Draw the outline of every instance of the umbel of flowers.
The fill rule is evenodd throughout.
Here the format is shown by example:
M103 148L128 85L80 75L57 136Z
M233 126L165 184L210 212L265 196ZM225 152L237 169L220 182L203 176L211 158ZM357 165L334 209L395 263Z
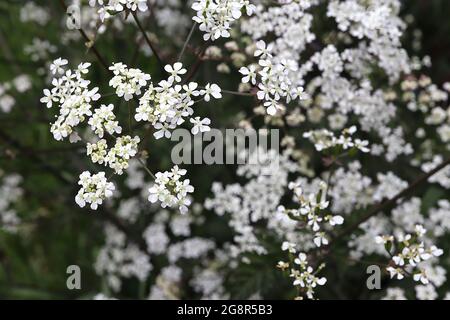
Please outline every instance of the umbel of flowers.
M97 87L89 89L90 81L83 78L88 73L89 63L81 63L76 70L64 70L69 61L59 58L50 65L50 69L55 78L52 81L53 89L44 89L44 97L40 100L50 108L57 104L60 114L50 128L56 140L61 140L70 136L70 141L75 143L81 140L83 129L81 125L86 122L96 138L96 142L86 142L87 154L93 163L109 167L116 174L121 175L128 169L130 160L139 156L139 144L141 140L139 136L121 135L123 130L114 113L114 104L96 106L93 104L101 98ZM115 63L110 68L114 75L108 84L114 88L117 96L131 103L131 99L138 99L139 105L134 116L135 120L148 122L156 129L155 138L170 137L172 130L185 122L193 124L192 134L209 131L210 120L207 118L193 117L194 112L193 107L195 103L201 100L209 102L212 97L218 99L222 97L220 86L208 83L204 88L199 88L198 83L192 82L181 85L182 77L186 72L181 63L177 62L173 65L166 65L165 69L170 77L155 84L151 81L151 76L135 68L130 68L122 63ZM178 207L182 213L186 213L191 202L188 196L194 189L189 183L189 179L180 180L181 176L186 175L186 170L181 170L176 166L170 171L156 173L155 178L154 186L149 189L150 194L148 199L151 203L160 200L162 207ZM87 202L93 210L113 195L114 184L107 181L105 171L94 175L87 171L80 175L81 188L76 197L76 203L84 207Z

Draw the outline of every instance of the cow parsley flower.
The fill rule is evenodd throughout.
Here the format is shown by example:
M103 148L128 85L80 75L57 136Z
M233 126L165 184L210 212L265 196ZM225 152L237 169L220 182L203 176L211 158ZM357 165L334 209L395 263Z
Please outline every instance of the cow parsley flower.
M170 138L172 130L183 123L188 119L196 125L192 132L201 132L208 131L210 120L206 118L202 120L202 124L197 122L197 117L191 118L194 112L192 106L197 102L194 98L200 96L204 96L204 101L210 101L210 95L217 99L222 97L220 87L215 84L207 84L204 89L198 90L198 83L192 82L182 85L176 83L182 80L178 75L186 72L181 63L176 63L172 66L168 65L165 69L170 75L168 79L160 81L156 86L152 82L139 100L139 105L136 111L135 117L136 121L143 121L150 122L155 129L154 138L159 139L163 137Z
M114 77L110 80L109 85L115 89L118 97L123 97L127 101L131 100L133 97L141 94L141 89L146 86L148 81L152 78L150 75L142 72L141 70L133 68L128 68L125 64L121 63L114 63L109 69L114 73Z
M68 64L68 60L60 58L59 58L55 60L54 60L50 66L50 70L54 75L57 74L61 75L64 74L65 69L62 67Z
M196 135L197 134L200 132L205 132L210 131L210 129L209 125L211 122L209 118L200 119L200 117L195 117L193 120L191 117L190 122L194 124L193 128L191 130L192 134Z
M69 136L73 132L73 128L83 122L87 117L92 115L92 102L97 101L100 97L97 87L90 89L88 88L90 81L83 79L84 75L88 73L89 63L81 63L76 70L66 70L60 78L54 78L52 81L53 89L44 89L44 96L40 101L46 104L48 108L52 107L54 103L58 103L60 108L59 111L60 113L56 120L51 127L51 131L56 140L61 140ZM64 64L65 60L57 59L53 63L56 76L60 73L60 69Z
M362 152L366 153L371 150L367 147L370 142L363 140L357 139L353 140L352 136L357 130L355 125L347 129L344 129L339 137L337 137L330 131L326 129L321 129L312 131L304 132L303 137L308 139L313 142L315 147L317 151L321 151L329 149L338 147L343 150L347 150L353 148L360 150Z
M216 84L207 84L205 87L205 89L200 91L200 95L204 95L204 100L207 102L211 101L210 100L210 96L215 97L213 98L219 99L222 97L221 92L221 88Z
M247 69L247 67L241 67L239 71L244 77L242 79L242 83L246 83L250 82L254 85L256 85L256 68L254 65L250 65Z
M123 131L121 127L115 119L117 119L113 111L114 107L111 103L108 105L102 105L98 108L94 110L94 114L92 116L88 121L88 123L91 127L95 134L96 134L101 138L103 138L105 131L110 135L114 135L115 133L119 134Z
M113 14L121 12L125 10L129 10L134 12L138 10L141 12L145 12L149 10L148 9L147 0L89 0L89 5L92 7L96 7L97 3L100 7L98 13L102 21L112 16Z
M319 269L315 270L308 264L307 255L301 251L295 259L290 271L290 277L294 278L293 285L297 286L301 289L303 289L308 299L314 299L314 291L317 286L322 286L326 283L327 279L324 277L318 277L317 275L321 270L325 266L323 265L319 266ZM300 267L298 270L296 266ZM285 269L287 267L283 266Z
M129 166L129 160L137 154L138 148L138 144L141 139L137 136L133 137L126 135L128 136L122 136L117 138L114 146L109 151L108 149L107 140L102 139L95 143L87 143L87 155L91 157L92 162L107 165L116 172L114 173L121 175Z
M325 199L326 191L328 187L326 183L322 182L320 184L320 191L316 194L312 193L308 195L305 195L303 189L297 183L290 183L289 188L293 190L295 200L299 202L301 208L297 209L287 209L283 206L279 206L277 211L281 214L286 215L292 220L305 222L307 227L314 233L313 242L317 247L321 247L323 245L327 245L329 241L324 231L320 231L324 223L328 223L330 227L343 224L344 218L339 215L333 215L324 213L324 210L328 208L329 202Z
M180 75L182 75L186 74L187 70L183 68L183 64L179 62L177 62L172 66L170 65L166 65L164 69L164 70L170 74L170 77L168 78L168 82L172 83L175 82L181 82L181 78Z
M191 203L188 194L194 192L194 187L189 184L191 180L187 179L181 180L182 176L186 175L186 170L177 168L179 166L174 166L171 171L160 172L156 173L156 179L154 185L149 190L149 195L148 199L152 204L160 200L162 208L169 207L178 207L181 213L185 214L188 210L188 207Z
M250 16L255 11L256 7L247 0L230 0L226 1L216 0L197 0L192 5L192 9L198 13L192 19L199 24L199 29L204 32L203 38L206 41L211 39L213 41L218 39L221 37L226 38L230 37L231 25L241 17L241 10L246 9L246 14Z
M113 183L107 181L105 176L105 172L100 172L96 174L92 175L89 171L86 171L81 174L78 184L82 186L75 198L76 203L81 207L83 207L87 204L90 204L90 208L95 211L98 207L98 206L102 204L104 200L112 196L115 189L115 187Z
M137 154L138 150L138 146L140 139L137 135L133 138L127 135L117 138L116 142L114 146L108 153L106 157L106 161L110 168L112 168L117 174L122 175L123 171L127 169L129 165L129 160Z
M411 274L411 272L407 272L404 270L413 270L413 281L419 281L424 284L428 284L429 280L424 269L420 267L423 262L435 257L441 256L444 250L437 248L434 244L427 249L422 238L423 238L426 233L426 229L421 225L416 225L414 228L414 234L401 234L396 237L390 235L384 236L378 236L374 239L377 243L384 244L385 249L392 258L394 266L390 266L386 269L390 274L391 278L397 277L399 280L403 279L405 274Z

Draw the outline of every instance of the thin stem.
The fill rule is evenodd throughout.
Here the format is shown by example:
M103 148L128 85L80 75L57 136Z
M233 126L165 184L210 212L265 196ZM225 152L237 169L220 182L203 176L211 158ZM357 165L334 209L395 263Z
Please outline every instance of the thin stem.
M405 189L398 193L397 195L390 199L380 203L371 208L368 212L363 215L356 221L345 229L335 237L328 247L330 247L335 244L337 240L350 234L357 229L358 229L361 224L365 222L378 213L389 208L397 203L397 201L411 193L415 188L424 183L431 177L438 172L443 169L450 164L450 157L448 159L436 167L432 170L426 173L424 173L418 178L414 181Z
M101 56L94 43L87 35L82 28L79 28L78 30L82 36L89 44L88 48L89 48L99 61L102 65L108 72L112 73L112 72L109 68L108 64L107 64L105 59ZM60 0L60 4L67 13L67 8L68 8L64 1L65 0Z
M227 90L221 89L221 92L224 93L233 95L242 96L254 96L254 94L249 92L242 92ZM205 87L198 87L201 89L205 89Z
M193 34L195 31L197 24L198 23L194 21L194 23L190 31L186 40L185 41L181 51L178 57L178 61L181 62L181 60L189 42L190 42L191 39Z
M156 58L161 69L164 71L164 63L161 58L156 48L151 41L147 35L135 12L132 13L132 14L136 23L138 27L142 33L145 40L151 49L155 57Z
M129 113L128 118L129 132L131 136L133 134L132 121L132 114L131 105L129 101L128 103L128 113Z
M220 90L224 93L233 95L242 96L250 96L248 97L254 96L254 94L247 92L241 92L226 90Z
M156 178L154 174L152 172L140 158L137 158L137 159L142 166L151 177L155 180L156 180Z

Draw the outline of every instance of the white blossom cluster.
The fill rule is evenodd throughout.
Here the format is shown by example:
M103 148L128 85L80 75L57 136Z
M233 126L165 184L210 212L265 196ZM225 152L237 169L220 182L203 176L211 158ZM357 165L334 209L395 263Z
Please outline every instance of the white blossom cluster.
M196 11L196 15L192 19L199 24L199 29L204 33L203 38L205 41L210 40L214 41L222 37L226 38L230 37L230 32L232 24L242 16L241 10L245 9L247 15L251 16L255 9L255 6L248 0L229 0L225 1L217 0L196 0L192 5L192 9Z
M298 71L297 63L291 59L282 59L279 61L272 56L273 45L268 45L261 40L256 43L255 57L260 57L258 64L258 69L254 64L247 67L242 67L239 71L243 76L242 83L250 83L255 86L258 82L258 90L257 95L258 99L263 101L263 104L266 108L268 114L273 116L279 111L283 109L280 99L283 98L287 104L293 100L303 98L303 87L296 86L295 82L291 80L292 74Z
M156 173L156 177L154 185L149 190L149 195L148 200L152 203L160 200L162 208L169 207L178 207L181 213L186 213L191 202L189 194L194 191L194 187L190 185L190 180L186 179L182 180L182 176L186 175L186 170L178 168L178 166L174 166L171 171L160 172Z
M125 64L121 63L115 63L109 68L113 73L114 75L112 79L110 80L109 85L115 89L118 97L123 97L127 101L131 100L134 97L141 94L141 88L145 87L147 83L151 78L151 76L142 72L141 70L134 68L128 68Z
M50 19L50 15L46 8L37 5L36 3L32 2L27 2L21 7L20 12L20 21L23 22L34 22L41 26L43 26L47 24Z
M74 70L64 70L64 66L69 62L65 59L57 58L50 67L51 72L56 76L61 75L61 77L52 79L53 89L44 89L44 97L39 100L49 108L51 108L55 102L59 107L59 115L56 120L51 126L51 131L56 140L62 140L72 134L76 126L85 121L86 118L92 115L92 103L101 98L97 87L89 89L90 81L83 78L87 74L90 63L82 63Z
M163 67L167 74L162 80L120 62L110 65L113 76L109 82L116 95L129 103L129 135L122 135L123 129L119 122L121 113L113 104L93 105L101 97L85 78L90 64L83 63L73 70L66 70L67 60L59 58L50 65L53 89L45 89L41 102L50 107L58 104L59 114L51 129L56 140L87 141L87 154L93 163L106 166L115 174L127 173L123 180L130 193L116 201L118 217L133 226L144 227L136 240L109 224L105 229L106 242L97 259L96 270L116 293L120 292L123 279L136 278L143 284L153 283L148 291L148 299L180 299L188 286L202 299L232 298L226 288L232 274L266 256L288 250L289 262L280 261L277 266L291 278L300 298L315 298L315 289L326 284L327 278L318 275L326 265L315 263L327 257L326 245L331 244L341 225L350 223L368 209L394 197L409 186L418 171L429 172L444 161L450 147L450 110L448 98L450 84L434 85L429 77L415 74L428 62L408 57L400 41L407 24L400 18L400 0L343 0L255 1L256 5L244 0L193 0L188 3L197 14L193 17L207 43L224 38L232 38L221 47L217 42L200 54L191 43L186 43L186 54L194 53L199 61L212 65L217 61L216 72L242 76L237 93L213 83L201 86L193 80L192 70L178 61ZM145 182L144 168L153 178L153 174L138 157L146 155L146 150L139 151L138 146L144 139L130 123L135 120L158 139L171 137L176 128L189 123L194 135L210 130L211 119L194 115L195 104L222 98L222 93L254 96L254 104L242 103L242 110L231 118L241 127L252 128L260 116L265 128L282 128L281 151L254 150L247 164L238 165L235 173L240 182L229 184L213 182L210 196L201 204L192 203L194 189L185 170L178 167L156 173L152 182ZM404 197L394 204L392 210L382 210L357 226L346 243L349 265L365 258L387 260L386 276L399 279L409 276L417 283L413 290L417 299L437 299L441 293L438 289L447 280L443 251L437 247L450 230L450 204L444 193L450 188L450 164L427 180L431 185L424 196ZM180 45L192 19L183 13L185 2L178 0L90 0L89 5L99 9L97 15L104 21L123 11L123 19L113 19L100 27L92 15L92 39L108 27L124 30L129 13L144 12L150 15L147 4L151 4L156 23ZM85 171L80 176L80 189L75 200L82 208L88 204L94 210L113 195L115 187L104 171L95 174ZM233 234L219 244L197 233L194 225L207 228L210 217L202 207L215 213ZM0 86L0 108L7 113L15 103L10 93L12 87L23 93L32 85L25 77ZM35 61L47 61L56 51L49 42L34 39L25 51ZM411 294L402 288L389 287L384 294L383 299L404 299ZM26 7L22 20L45 24L45 16ZM3 211L11 201L0 199L0 221L5 224ZM189 259L195 263L191 271L185 272L184 266ZM76 130L85 120L90 131ZM391 165L403 166L401 172L393 172ZM163 50L163 60L175 61ZM215 76L205 72L202 77L216 80ZM355 138L356 129L367 140ZM321 34L314 32L326 20ZM156 34L148 34L159 45ZM416 119L410 124L405 114ZM144 40L141 35L134 38L139 43ZM146 55L156 54L146 47ZM17 224L13 214L8 219ZM242 18L243 11L250 17Z
M137 154L138 150L138 145L141 139L137 136L133 137L126 135L117 138L113 147L108 150L107 140L102 139L95 143L87 143L87 155L90 156L93 163L105 164L115 171L115 173L120 175L129 167L129 160Z
M410 234L400 235L397 237L390 235L377 236L375 239L376 243L384 245L387 252L391 255L394 266L390 266L386 268L392 278L396 277L399 280L403 279L406 274L413 274L414 281L419 281L423 284L427 284L430 282L424 269L420 268L420 263L426 261L434 257L438 257L443 254L443 250L433 245L430 247L426 247L422 239L423 235L426 233L426 229L421 225L415 225L415 234Z
M88 121L88 123L91 127L94 132L99 138L103 138L106 131L110 135L119 134L122 132L122 128L119 124L113 111L114 105L110 104L108 105L102 105L98 108L94 110L94 114L92 116Z
M100 6L98 13L102 21L109 18L114 14L122 12L126 10L137 12L135 11L146 12L148 9L147 0L89 0L89 5L92 7Z
M373 62L384 71L392 82L396 81L401 73L407 73L411 71L409 59L399 40L405 25L399 17L400 1L367 1L351 0L347 1L331 1L324 4L319 1L294 1L278 6L263 4L258 6L255 15L241 24L241 30L252 37L254 42L245 49L249 56L254 52L261 54L268 50L272 56L270 60L272 65L286 61L294 72L284 72L290 81L289 89L305 87L304 100L300 102L300 108L306 110L307 120L316 124L326 117L336 129L343 129L352 114L356 115L362 130L366 132L375 130L383 141L372 150L373 154L382 155L387 149L388 160L393 161L402 154L412 154L413 150L411 145L405 141L402 127L389 127L390 121L396 114L396 108L392 101L380 90L373 88L369 76L373 69ZM312 11L322 4L326 7L327 16L335 19L340 32L331 44L322 44L311 29L313 18ZM279 107L279 113L289 119L297 119L296 123L305 121L304 117L298 117L298 108L286 109ZM244 82L251 81L257 68L253 65L241 69L244 75ZM272 113L277 106L266 101ZM273 41L272 32L277 36ZM336 36L330 32L331 38ZM312 49L313 55L308 54Z
M190 117L190 122L194 124L192 131L193 135L202 132L209 131L209 125L210 121L208 118L200 119L199 117L191 118L194 112L192 107L202 96L206 103L210 101L211 97L218 99L222 97L220 87L216 84L207 84L204 89L200 89L197 83L190 82L183 85L179 84L182 80L180 76L188 71L178 62L173 65L168 65L164 68L170 75L168 79L160 81L156 87L151 82L139 101L139 105L136 111L135 117L136 121L141 121L150 122L156 130L154 134L155 138L159 139L163 137L171 138L171 130L182 124Z
M75 198L76 203L81 207L83 207L89 203L92 210L96 210L98 206L102 204L104 200L111 197L115 188L114 184L112 182L108 182L104 172L100 172L92 175L90 172L86 171L81 174L78 184L82 186L81 187Z
M361 151L366 153L371 150L367 147L369 143L367 140L355 139L352 138L352 136L357 130L355 125L347 129L344 129L339 137L336 137L332 132L325 129L318 130L305 132L303 135L304 138L308 138L314 145L317 151L321 151L326 150L331 148L340 147L344 150L355 148Z
M321 181L320 184L320 192L317 194L312 193L308 195L305 195L302 188L295 183L289 183L289 189L293 190L295 199L299 202L300 208L298 209L287 209L283 206L279 206L277 210L280 213L289 216L291 219L305 222L307 227L314 233L313 240L314 244L318 247L329 244L329 240L324 231L321 230L322 224L327 223L330 227L343 224L344 218L339 215L334 215L323 213L329 207L329 201L326 200L326 194L328 186L325 182Z
M289 269L289 276L294 279L293 285L299 287L299 291L306 295L308 299L314 299L314 289L318 286L323 286L328 280L324 277L318 277L317 275L323 267L323 265L319 266L318 270L314 270L313 267L308 264L307 255L303 252L298 253L294 260L292 257L298 252L295 248L295 244L287 242L283 242L282 250L288 250L290 256L293 263L289 264L289 263L283 261L279 261L277 265L278 268L284 271L284 270ZM301 299L303 298L300 294L296 299Z

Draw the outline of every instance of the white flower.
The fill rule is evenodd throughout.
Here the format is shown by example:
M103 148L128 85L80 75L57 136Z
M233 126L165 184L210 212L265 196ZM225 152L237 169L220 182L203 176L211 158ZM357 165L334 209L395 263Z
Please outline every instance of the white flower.
M395 277L399 280L404 279L403 270L399 268L388 267L385 269L389 272L391 279Z
M284 251L288 250L290 253L294 253L296 252L295 245L296 244L286 241L285 241L282 243L282 247L281 247L283 251Z
M339 215L336 215L332 217L329 221L330 225L332 226L339 225L343 224L344 220L344 218L343 217Z
M304 269L307 264L307 257L305 253L301 252L300 254L299 252L298 259L297 257L294 261L294 263L300 265ZM296 252L291 252L294 253Z
M46 89L43 90L44 96L40 100L41 103L45 103L47 108L51 108L52 106L53 101L54 97L50 90Z
M200 94L205 96L204 97L205 101L209 102L210 100L210 95L215 98L219 100L222 96L220 87L216 84L207 84L205 87L205 89L200 91Z
M109 150L106 156L105 161L109 167L113 169L117 174L122 175L123 171L127 169L129 165L129 160L137 154L138 150L138 145L141 139L137 136L133 137L126 135L126 136L122 136L117 139L114 147Z
M263 40L261 40L256 43L256 48L257 48L254 53L254 56L263 59L267 57L271 57L271 52L273 48L273 44L269 44L267 47L266 44Z
M192 134L196 135L197 134L200 132L205 132L210 131L210 129L209 124L211 123L210 119L206 118L200 120L200 117L195 117L193 120L191 117L190 122L194 124L193 128L191 130Z
M166 65L164 69L167 72L171 75L170 76L168 80L170 83L177 82L181 82L182 78L178 75L182 75L186 74L187 70L183 68L183 64L179 62L176 62L173 66L169 65Z
M428 279L424 270L422 270L418 273L415 273L413 276L414 281L419 282L419 280L422 284L426 284L425 285L429 283L429 279Z
M321 247L323 245L327 245L329 242L327 238L325 237L325 233L323 232L319 232L317 233L316 233L313 240L314 244L318 247Z
M54 60L52 64L50 66L50 70L54 75L59 74L61 75L64 74L64 68L61 68L64 66L68 64L68 60L60 58L59 58L55 60Z
M247 67L241 67L239 71L244 76L242 79L242 83L246 83L250 82L254 85L256 85L256 68L254 65L250 65L247 69Z
M103 171L93 175L92 176L90 172L86 171L80 175L80 179L78 183L81 187L75 198L76 203L81 207L85 207L86 203L90 204L91 209L96 210L102 203L105 199L111 197L115 188L114 183L108 182Z
M416 233L418 237L422 237L426 233L426 229L421 225L416 225L415 228L415 233Z
M179 170L178 166L176 166L170 171L156 173L156 179L154 185L149 190L149 195L148 200L152 203L160 200L162 208L169 207L173 207L177 206L182 214L186 213L188 211L188 207L191 203L188 194L193 192L194 188L190 184L190 179L180 180L181 177L186 174L186 170Z

